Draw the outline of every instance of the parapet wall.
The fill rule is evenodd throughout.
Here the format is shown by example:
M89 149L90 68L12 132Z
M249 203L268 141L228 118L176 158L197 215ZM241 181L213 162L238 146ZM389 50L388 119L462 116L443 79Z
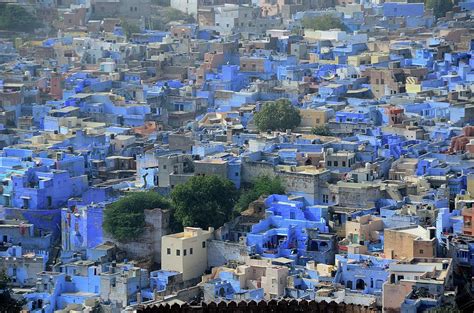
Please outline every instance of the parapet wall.
M253 301L248 302L244 301L238 302L233 301L227 302L222 301L218 303L212 302L208 304L204 303L200 305L191 305L185 304L181 305L177 304L172 305L168 304L144 307L136 311L139 312L147 313L158 312L200 312L204 313L211 312L216 313L220 312L224 313L236 312L241 313L272 312L294 312L311 313L323 312L360 313L376 313L378 309L371 307L345 304L332 302L328 303L324 301L319 303L315 301L297 300L286 301L285 299L280 301L273 300L257 302Z

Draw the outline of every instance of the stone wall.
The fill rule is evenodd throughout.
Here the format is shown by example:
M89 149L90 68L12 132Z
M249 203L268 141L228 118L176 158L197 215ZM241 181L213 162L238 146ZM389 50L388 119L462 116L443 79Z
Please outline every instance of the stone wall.
M344 183L342 184L332 185L330 188L332 196L334 196L338 204L342 206L364 208L376 207L376 203L381 197L381 193L380 186L374 185L368 185L353 183Z
M140 238L130 242L121 242L113 238L108 234L104 234L104 241L110 241L116 244L119 249L124 251L128 258L152 260L157 263L161 263L161 237L164 235L169 234L169 226L170 212L166 210L156 209L151 210L145 210L145 221L146 225Z
M247 248L243 245L237 243L214 240L209 241L208 248L208 266L213 267L220 266L226 264L230 261L244 261L244 257L247 256Z
M316 174L310 173L296 172L278 171L273 165L269 163L244 160L242 163L242 171L241 173L242 183L250 183L256 180L256 178L263 175L272 176L278 175L281 179L286 191L294 195L302 196L310 203L317 203L318 201L322 201L322 195L324 194L328 195L329 192L325 183L330 179L330 173L329 171Z
M244 161L242 164L242 171L241 175L242 183L251 183L256 180L257 177L265 175L271 176L275 176L275 173L273 165L269 163L260 162Z

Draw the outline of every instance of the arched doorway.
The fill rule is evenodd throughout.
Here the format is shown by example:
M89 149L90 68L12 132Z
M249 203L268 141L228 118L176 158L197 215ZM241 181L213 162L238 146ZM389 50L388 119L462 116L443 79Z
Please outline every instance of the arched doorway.
M365 288L365 282L361 279L357 279L356 284L356 289L359 290L364 290Z
M219 292L219 296L221 297L225 297L225 289L224 288L220 288Z

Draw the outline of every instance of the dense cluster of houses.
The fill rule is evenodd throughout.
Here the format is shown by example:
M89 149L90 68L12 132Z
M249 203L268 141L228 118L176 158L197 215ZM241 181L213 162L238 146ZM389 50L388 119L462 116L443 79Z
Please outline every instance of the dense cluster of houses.
M294 299L361 306L387 312L419 312L442 306L469 311L474 309L474 104L474 1L462 0L441 18L419 1L347 0L276 0L272 1L170 0L171 7L194 17L195 23L172 21L165 31L149 29L156 5L148 0L39 1L34 4L18 0L10 2L39 14L58 29L56 36L27 38L0 33L0 269L8 276L13 298L24 299L27 312L90 312L100 307L106 312L130 312L152 304ZM287 194L262 196L239 215L218 229L186 227L182 233L170 233L170 212L161 208L145 211L146 228L139 242L119 242L103 230L104 207L131 192L150 189L165 195L195 175L217 175L233 182L239 190L263 175L280 177ZM286 98L300 111L301 123L294 130L259 132L254 117L266 102ZM317 30L303 27L303 22L329 16L341 22L341 29ZM136 32L126 31L133 24Z

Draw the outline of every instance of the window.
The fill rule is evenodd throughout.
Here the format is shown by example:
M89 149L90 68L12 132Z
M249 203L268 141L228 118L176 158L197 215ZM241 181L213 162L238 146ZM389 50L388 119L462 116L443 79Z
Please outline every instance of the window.
M185 248L183 251L183 256L186 256L187 255L187 251Z
M338 161L334 161L334 166L337 167L338 165Z
M29 199L23 199L23 209L28 209L29 207Z
M345 167L346 167L346 161L342 161L342 166Z
M190 255L194 254L193 253L193 248L190 248Z
M176 256L180 256L180 251L178 248L176 251Z
M206 248L206 243L204 240L202 243L202 248Z
M171 249L169 248L167 248L167 255L171 255Z
M327 166L332 166L332 161L327 161Z
M422 250L421 248L419 251L420 254L423 254L424 252L423 248Z

